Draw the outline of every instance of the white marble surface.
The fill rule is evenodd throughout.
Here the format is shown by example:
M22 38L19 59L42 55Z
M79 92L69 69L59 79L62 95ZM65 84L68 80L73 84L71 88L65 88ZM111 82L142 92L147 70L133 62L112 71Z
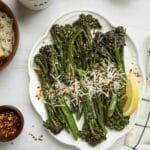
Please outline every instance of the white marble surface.
M45 150L75 150L75 148L66 146L58 142L49 135L43 127L42 123L40 118L34 110L30 102L28 91L29 78L28 76L27 67L28 57L32 47L37 40L41 37L49 26L50 23L55 21L57 18L66 13L75 10L89 10L97 12L104 16L108 19L115 25L122 25L126 27L129 34L132 38L138 48L139 53L140 57L140 62L143 67L141 68L145 69L146 59L146 47L145 43L146 38L150 33L150 20L149 16L150 12L150 0L51 0L51 4L50 7L42 11L37 12L31 11L25 8L20 5L14 0L4 0L12 9L18 20L19 25L20 29L20 44L18 49L16 55L13 60L7 68L0 72L0 105L7 104L15 105L23 112L25 120L25 125L22 133L17 139L13 141L15 144L7 143L0 143L0 150L30 150L34 148L38 150L44 149ZM31 131L35 136L44 135L44 140L39 142L35 141L28 135ZM110 150L121 150L122 139L116 142ZM36 125L33 129L32 125ZM148 97L148 94L143 96Z

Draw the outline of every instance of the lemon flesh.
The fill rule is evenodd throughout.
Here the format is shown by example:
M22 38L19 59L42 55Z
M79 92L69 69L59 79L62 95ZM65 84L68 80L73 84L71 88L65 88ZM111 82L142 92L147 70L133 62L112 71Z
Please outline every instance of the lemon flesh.
M124 116L129 116L135 112L138 106L139 98L139 89L138 84L135 78L130 75L128 75L127 78L127 83L126 92L127 100L123 109L123 112Z

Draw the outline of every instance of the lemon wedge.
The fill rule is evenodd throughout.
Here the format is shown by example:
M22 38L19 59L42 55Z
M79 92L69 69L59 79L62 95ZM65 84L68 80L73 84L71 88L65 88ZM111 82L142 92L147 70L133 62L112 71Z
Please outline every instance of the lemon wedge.
M126 92L127 100L123 109L123 112L124 116L129 116L134 113L138 106L139 96L139 89L138 84L136 80L133 76L129 75L127 77L127 83Z

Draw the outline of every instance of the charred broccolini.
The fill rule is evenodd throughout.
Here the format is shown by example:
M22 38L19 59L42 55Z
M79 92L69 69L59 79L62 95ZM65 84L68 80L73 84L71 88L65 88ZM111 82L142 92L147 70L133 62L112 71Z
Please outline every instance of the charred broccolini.
M119 27L115 28L111 31L104 33L101 32L102 27L98 20L90 15L81 14L78 20L77 20L71 24L63 25L54 24L50 30L50 33L53 43L40 48L39 53L35 56L34 61L36 65L35 72L37 73L41 86L43 94L43 100L48 116L47 121L44 122L44 126L49 129L56 135L64 129L65 129L72 134L75 139L81 138L90 144L94 146L106 139L107 131L106 126L116 130L121 130L129 123L129 117L123 117L123 110L122 110L126 100L126 76L124 62L125 30L123 27ZM80 120L83 115L84 121L82 128L78 129L76 120Z

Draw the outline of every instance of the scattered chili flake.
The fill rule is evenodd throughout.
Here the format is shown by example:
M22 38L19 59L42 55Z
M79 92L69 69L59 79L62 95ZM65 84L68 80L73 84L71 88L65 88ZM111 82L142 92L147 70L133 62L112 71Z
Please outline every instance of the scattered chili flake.
M132 73L132 69L130 69L129 73Z
M43 139L42 138L38 138L39 141L43 141Z
M31 133L28 134L32 137L32 139L35 141L43 141L43 137L45 136L42 135L36 136Z
M130 73L136 76L137 77L141 77L140 71L138 67L135 65L134 64L130 70L129 69L129 73Z
M0 112L0 139L2 140L7 139L11 139L17 135L20 129L21 122L19 117L15 112L7 110L8 111Z
M40 100L42 98L43 94L43 93L40 87L38 86L37 88L35 98L36 96L37 100Z
M15 142L11 142L12 146L14 143Z
M38 139L39 141L43 141L43 137L45 136L41 135L40 135Z
M38 137L42 137L41 138L45 136L41 135Z

